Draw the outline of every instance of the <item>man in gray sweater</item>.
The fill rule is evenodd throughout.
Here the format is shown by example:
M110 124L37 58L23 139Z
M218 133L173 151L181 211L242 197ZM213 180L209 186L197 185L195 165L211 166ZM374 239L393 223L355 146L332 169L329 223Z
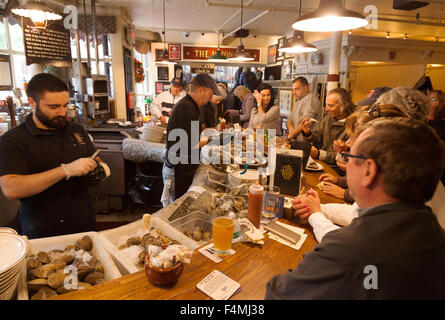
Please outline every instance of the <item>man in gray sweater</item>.
M297 267L285 274L276 276L270 280L267 286L266 299L445 299L445 233L430 208L424 203L431 199L444 168L445 158L444 145L432 129L420 121L402 118L378 119L369 122L352 147L350 154L343 154L347 164L347 176L348 184L358 205L358 217L353 220L350 225L327 233L313 251L306 254ZM320 211L314 194L314 200L309 206L307 216Z

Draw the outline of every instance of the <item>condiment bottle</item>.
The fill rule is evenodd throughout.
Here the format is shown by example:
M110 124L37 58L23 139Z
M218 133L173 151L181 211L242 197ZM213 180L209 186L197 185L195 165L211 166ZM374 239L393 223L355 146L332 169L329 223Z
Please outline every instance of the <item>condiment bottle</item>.
M258 184L251 185L249 189L248 206L248 211L247 218L255 227L259 229L260 227L262 211L263 206L264 188Z
M220 130L222 131L226 129L226 120L223 118L221 118L220 123Z

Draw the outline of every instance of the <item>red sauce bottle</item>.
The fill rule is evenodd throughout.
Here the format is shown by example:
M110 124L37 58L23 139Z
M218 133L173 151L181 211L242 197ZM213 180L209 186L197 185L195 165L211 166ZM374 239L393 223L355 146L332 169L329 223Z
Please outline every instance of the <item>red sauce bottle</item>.
M256 228L260 228L263 205L264 189L260 184L250 185L248 201L248 209L247 218Z

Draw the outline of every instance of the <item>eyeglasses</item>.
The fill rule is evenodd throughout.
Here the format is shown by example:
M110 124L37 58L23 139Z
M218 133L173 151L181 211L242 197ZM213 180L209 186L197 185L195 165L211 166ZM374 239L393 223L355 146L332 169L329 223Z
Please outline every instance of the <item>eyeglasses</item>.
M349 161L349 158L353 158L365 160L370 158L362 156L356 155L354 155L346 153L340 153L341 157L342 157L342 161L346 163L347 162Z

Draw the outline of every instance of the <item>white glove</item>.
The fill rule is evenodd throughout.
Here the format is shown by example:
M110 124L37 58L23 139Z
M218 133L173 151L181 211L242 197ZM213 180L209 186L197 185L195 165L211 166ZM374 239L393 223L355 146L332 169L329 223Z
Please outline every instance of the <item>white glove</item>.
M74 161L68 164L63 164L61 165L66 175L66 179L67 181L70 177L81 176L85 175L94 170L98 163L94 160L89 158L81 158L79 159Z

